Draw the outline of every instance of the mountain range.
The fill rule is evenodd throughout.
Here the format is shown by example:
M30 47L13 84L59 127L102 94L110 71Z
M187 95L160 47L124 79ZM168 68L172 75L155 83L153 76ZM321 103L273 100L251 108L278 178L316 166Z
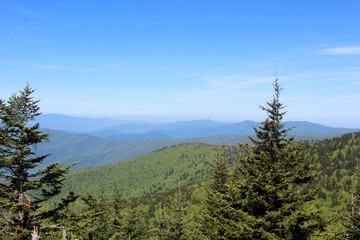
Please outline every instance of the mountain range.
M140 157L154 151L169 146L189 142L194 142L227 145L236 145L237 143L247 141L247 136L254 134L253 127L257 127L261 123L250 121L245 121L237 123L223 123L210 120L205 120L185 121L170 123L155 123L124 121L115 120L103 118L100 119L72 117L63 115L51 114L45 114L40 116L36 120L45 132L49 133L50 137L50 141L39 145L37 148L37 155L51 153L51 155L42 164L47 165L53 162L58 162L66 164L78 161L77 167L81 167L113 163ZM359 131L359 129L339 128L333 128L305 121L287 122L286 127L295 126L289 134L299 139L323 139L351 132Z
M171 123L154 123L116 120L107 118L101 118L97 119L84 117L73 117L55 114L45 114L38 117L37 121L39 122L42 128L71 132L83 133L104 138L109 138L117 140L129 140L141 138L145 140L183 139L187 138L206 137L218 135L249 135L253 134L253 127L259 126L260 122L249 121L245 121L233 123L225 122L218 122L211 120L180 121ZM294 127L289 134L303 136L326 136L337 135L360 130L351 128L335 128L305 121L291 121L286 123L286 127Z

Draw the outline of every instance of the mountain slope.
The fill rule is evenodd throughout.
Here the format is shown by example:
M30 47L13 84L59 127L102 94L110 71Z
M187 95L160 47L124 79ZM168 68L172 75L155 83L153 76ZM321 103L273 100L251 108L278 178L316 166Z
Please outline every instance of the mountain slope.
M187 143L164 148L137 159L120 163L103 166L82 168L71 172L65 182L64 191L74 191L80 193L90 193L96 195L100 195L99 188L106 195L110 196L114 188L117 187L127 196L141 196L148 193L164 192L172 189L201 181L206 178L211 170L211 165L223 148L230 165L238 158L239 154L238 148L229 146L223 147L214 145L194 143ZM305 141L304 156L312 159L316 168L319 173L318 182L321 187L318 197L325 200L321 205L328 205L329 209L337 205L346 200L350 196L343 191L350 191L352 185L351 178L360 159L360 132L319 141Z
M80 167L98 165L102 165L127 160L142 156L148 153L167 146L178 143L177 141L170 141L166 140L162 141L131 141L121 142L87 135L78 133L69 133L47 129L42 130L50 135L50 141L45 143L39 144L36 149L37 155L51 154L43 163L44 166L54 162L58 162L62 164L67 164L79 161L79 164L75 167Z
M210 170L212 162L214 161L218 154L220 147L212 145L195 143L188 143L169 147L159 150L137 159L120 163L103 166L78 169L70 173L64 184L64 191L73 191L81 193L89 193L98 195L100 188L108 197L116 186L126 195L130 194L133 196L142 196L143 194L161 192L192 183L198 182L204 179L208 174Z
M43 161L42 167L55 162L58 162L64 165L75 162L79 162L74 168L103 165L120 162L140 157L157 150L174 145L189 142L216 144L236 145L237 143L247 141L247 137L235 136L215 136L203 138L181 139L172 139L166 135L162 135L162 140L155 140L160 138L159 133L151 134L144 134L140 136L136 134L126 134L120 135L121 139L118 139L119 135L114 136L113 140L111 135L106 139L79 133L71 133L46 129L42 131L48 133L50 138L49 142L38 144L36 148L37 155L51 154Z

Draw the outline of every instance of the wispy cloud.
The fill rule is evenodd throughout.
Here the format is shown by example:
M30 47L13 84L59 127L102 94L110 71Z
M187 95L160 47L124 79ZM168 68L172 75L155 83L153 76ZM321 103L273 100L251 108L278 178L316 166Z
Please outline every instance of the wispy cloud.
M170 98L176 98L178 102L184 105L194 105L205 106L211 103L210 106L219 106L219 104L223 107L227 108L232 107L234 102L242 102L242 104L248 104L253 106L253 99L261 99L264 94L264 92L271 88L271 84L274 79L270 76L254 75L234 74L230 75L216 76L209 76L198 79L204 83L204 85L198 89L186 90L178 93L174 96L170 96ZM252 88L256 88L258 92L251 90ZM264 85L267 88L263 88Z
M319 54L326 55L360 55L360 45L355 45L351 46L344 46L340 47L330 48L321 49L319 52Z
M250 75L246 76L239 74L238 75L234 75L215 77L207 77L203 78L203 80L209 87L216 88L223 88L236 89L249 86L271 83L274 79L268 76L252 76Z
M271 94L271 85L275 77L264 74L245 75L237 73L238 74L205 77L201 79L205 85L203 88L194 91L184 92L181 97L184 99L189 99L192 101L198 101L205 100L210 102L213 101L226 101L231 102L235 99L242 99L245 101L253 100L254 101L261 102L264 93ZM360 79L360 67L334 69L331 71L307 71L296 73L290 73L279 76L281 84L285 84L289 86L297 86L301 88L306 88L306 86L317 84L324 84L324 86L334 86L334 84L338 84L339 86L348 87L349 85L358 86L360 83L357 79Z
M360 69L356 68L344 68L342 69L335 69L331 71L310 71L293 74L286 75L280 78L281 81L288 81L292 82L301 81L313 81L315 78L317 82L336 82L351 83L356 82L359 78L360 80Z

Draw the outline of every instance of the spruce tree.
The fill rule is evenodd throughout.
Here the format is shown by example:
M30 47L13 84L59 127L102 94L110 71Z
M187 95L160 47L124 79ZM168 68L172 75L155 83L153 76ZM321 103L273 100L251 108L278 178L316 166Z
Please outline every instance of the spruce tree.
M358 169L355 176L356 180L356 189L355 193L352 193L351 198L352 196L351 204L349 209L350 213L350 215L349 219L345 222L346 230L346 239L352 239L350 240L360 239L360 170Z
M123 214L121 218L121 224L120 228L117 232L113 234L110 239L132 239L137 240L144 239L148 239L147 233L148 231L147 226L145 222L144 213L137 205L136 199L128 199L126 203L126 207L123 212Z
M39 124L34 122L36 117L40 115L38 101L33 99L32 95L34 91L28 84L19 94L12 94L7 101L0 99L0 205L3 227L0 231L0 239L29 239L30 233L34 226L39 226L46 219L52 216L68 202L75 200L74 194L54 208L46 210L43 207L45 202L60 193L65 175L69 170L70 166L63 168L57 163L52 164L44 168L39 170L39 166L48 155L40 156L36 155L36 145L47 141L49 136L39 130Z
M229 204L230 204L228 196L230 172L227 168L227 160L224 152L222 152L215 161L212 172L207 184L206 198L203 204L203 208L201 218L202 225L201 226L201 230L206 239L211 239L215 240L226 239L230 239L229 234L231 231L232 223L229 218ZM235 226L232 231L237 231Z
M112 206L111 205L112 215L111 213L112 220L112 224L111 231L112 235L115 235L113 234L121 231L121 230L123 219L122 211L124 210L126 205L126 201L123 197L123 195L120 191L118 187L117 186L114 190Z
M306 189L307 185L316 177L312 170L312 165L307 159L303 159L301 153L301 145L295 142L292 137L288 137L288 133L292 128L286 128L282 121L285 114L283 105L280 101L280 85L277 78L274 83L274 94L273 99L260 108L267 113L267 117L260 126L254 128L255 136L250 138L252 145L245 144L241 145L244 154L241 158L237 176L234 180L231 197L231 210L230 219L239 223L239 227L236 239L309 239L313 232L321 228L321 219L316 209L306 207L306 203L313 199L316 189Z
M177 190L174 195L170 200L170 202L166 205L162 205L158 212L155 213L155 218L153 230L155 239L164 240L182 240L189 239L187 229L185 217L184 211L186 210L186 205L184 201L184 197L181 191Z

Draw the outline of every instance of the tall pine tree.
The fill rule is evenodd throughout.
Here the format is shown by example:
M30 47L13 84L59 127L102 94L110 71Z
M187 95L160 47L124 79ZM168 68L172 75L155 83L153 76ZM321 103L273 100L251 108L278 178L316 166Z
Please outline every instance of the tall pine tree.
M0 205L3 224L0 230L0 239L30 239L30 233L34 226L38 226L46 219L50 217L67 203L75 200L77 198L72 195L53 209L46 210L43 208L44 202L60 193L64 177L69 170L70 166L64 168L56 163L50 165L43 169L39 170L39 166L48 155L36 156L36 144L48 141L48 135L40 132L38 123L34 123L35 118L40 115L38 101L34 100L32 96L34 90L28 85L18 94L12 94L7 101L0 99Z
M360 169L357 169L356 176L355 174L356 184L356 192L351 194L352 199L350 207L350 214L349 219L345 222L346 230L346 239L352 239L350 240L360 239Z
M230 174L227 168L227 161L225 151L223 151L214 162L212 173L208 181L206 190L206 198L203 204L203 208L201 216L201 231L205 238L215 240L226 239L230 239L231 232L237 231L237 228L233 226L233 222L229 218L229 191L229 182Z
M272 100L259 108L267 113L267 117L258 128L254 128L256 136L250 138L252 145L241 145L244 154L240 161L239 172L239 178L236 184L236 196L231 207L233 211L232 216L242 224L239 230L240 239L309 239L312 234L322 226L320 216L316 209L305 207L306 203L313 199L316 189L307 189L307 184L311 182L315 176L312 170L312 165L307 159L303 159L301 153L301 144L295 143L293 137L288 137L288 133L292 128L285 128L285 124L282 122L284 114L284 106L280 101L280 93L281 89L277 78L274 83L274 95Z
M241 154L239 165L236 169L230 172L226 168L226 160L222 157L217 160L209 185L207 197L204 207L203 232L205 239L225 239L229 240L264 239L309 239L314 232L322 228L322 223L319 212L307 203L313 199L317 189L310 189L309 185L316 175L312 170L312 166L308 159L302 159L301 150L302 146L294 141L293 137L288 137L288 133L292 128L286 128L282 121L285 114L283 105L280 101L280 93L281 89L277 78L273 84L275 93L273 99L260 108L267 113L267 117L258 128L254 128L255 136L250 138L251 144L240 144Z

